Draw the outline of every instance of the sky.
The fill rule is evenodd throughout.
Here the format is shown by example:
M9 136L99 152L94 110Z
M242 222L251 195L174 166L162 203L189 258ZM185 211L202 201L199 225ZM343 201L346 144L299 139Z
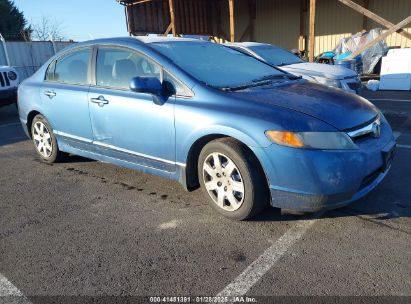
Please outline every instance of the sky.
M24 15L30 24L37 23L42 20L43 15L44 16L60 23L64 37L78 41L107 37L124 36L128 36L124 11L124 7L115 0L14 0L15 4Z

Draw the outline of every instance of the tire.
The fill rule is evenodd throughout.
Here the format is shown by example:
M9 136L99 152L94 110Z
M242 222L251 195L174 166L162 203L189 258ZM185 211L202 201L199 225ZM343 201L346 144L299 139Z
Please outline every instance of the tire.
M59 150L56 138L49 123L47 121L42 115L38 114L34 118L32 122L31 129L31 136L37 153L41 160L47 163L53 163L61 161L67 154Z
M269 198L267 182L265 176L257 159L246 146L234 139L230 138L221 138L209 142L202 150L199 156L198 165L198 174L200 183L202 190L215 210L226 217L235 220L244 220L249 219L261 212L268 204Z

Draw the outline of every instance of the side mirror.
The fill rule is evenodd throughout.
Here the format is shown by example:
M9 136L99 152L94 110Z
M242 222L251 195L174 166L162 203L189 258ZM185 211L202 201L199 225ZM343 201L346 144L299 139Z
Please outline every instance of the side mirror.
M152 94L158 96L162 95L163 89L162 85L159 79L155 77L149 76L138 76L140 77L135 77L131 79L130 84L130 89L135 92Z

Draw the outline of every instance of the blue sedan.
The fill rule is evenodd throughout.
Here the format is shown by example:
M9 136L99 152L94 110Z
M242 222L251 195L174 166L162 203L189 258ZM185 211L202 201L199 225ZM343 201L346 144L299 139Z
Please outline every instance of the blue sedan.
M25 131L32 140L39 156L45 162L56 162L70 154L74 154L177 180L189 191L201 187L211 206L226 217L239 220L248 219L261 211L269 204L276 207L304 211L313 211L343 206L364 196L381 182L389 170L395 146L392 130L381 112L364 98L318 84L314 84L224 46L192 39L147 37L134 38L128 37L84 42L67 48L52 58L32 76L21 84L18 91L20 120Z

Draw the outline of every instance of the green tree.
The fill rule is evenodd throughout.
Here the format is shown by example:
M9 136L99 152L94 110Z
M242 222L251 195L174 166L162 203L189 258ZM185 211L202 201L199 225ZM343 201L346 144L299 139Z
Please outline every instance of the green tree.
M22 12L17 8L12 0L0 0L0 32L6 40L28 40L30 36L31 32L30 26L27 26L27 21L24 16Z

